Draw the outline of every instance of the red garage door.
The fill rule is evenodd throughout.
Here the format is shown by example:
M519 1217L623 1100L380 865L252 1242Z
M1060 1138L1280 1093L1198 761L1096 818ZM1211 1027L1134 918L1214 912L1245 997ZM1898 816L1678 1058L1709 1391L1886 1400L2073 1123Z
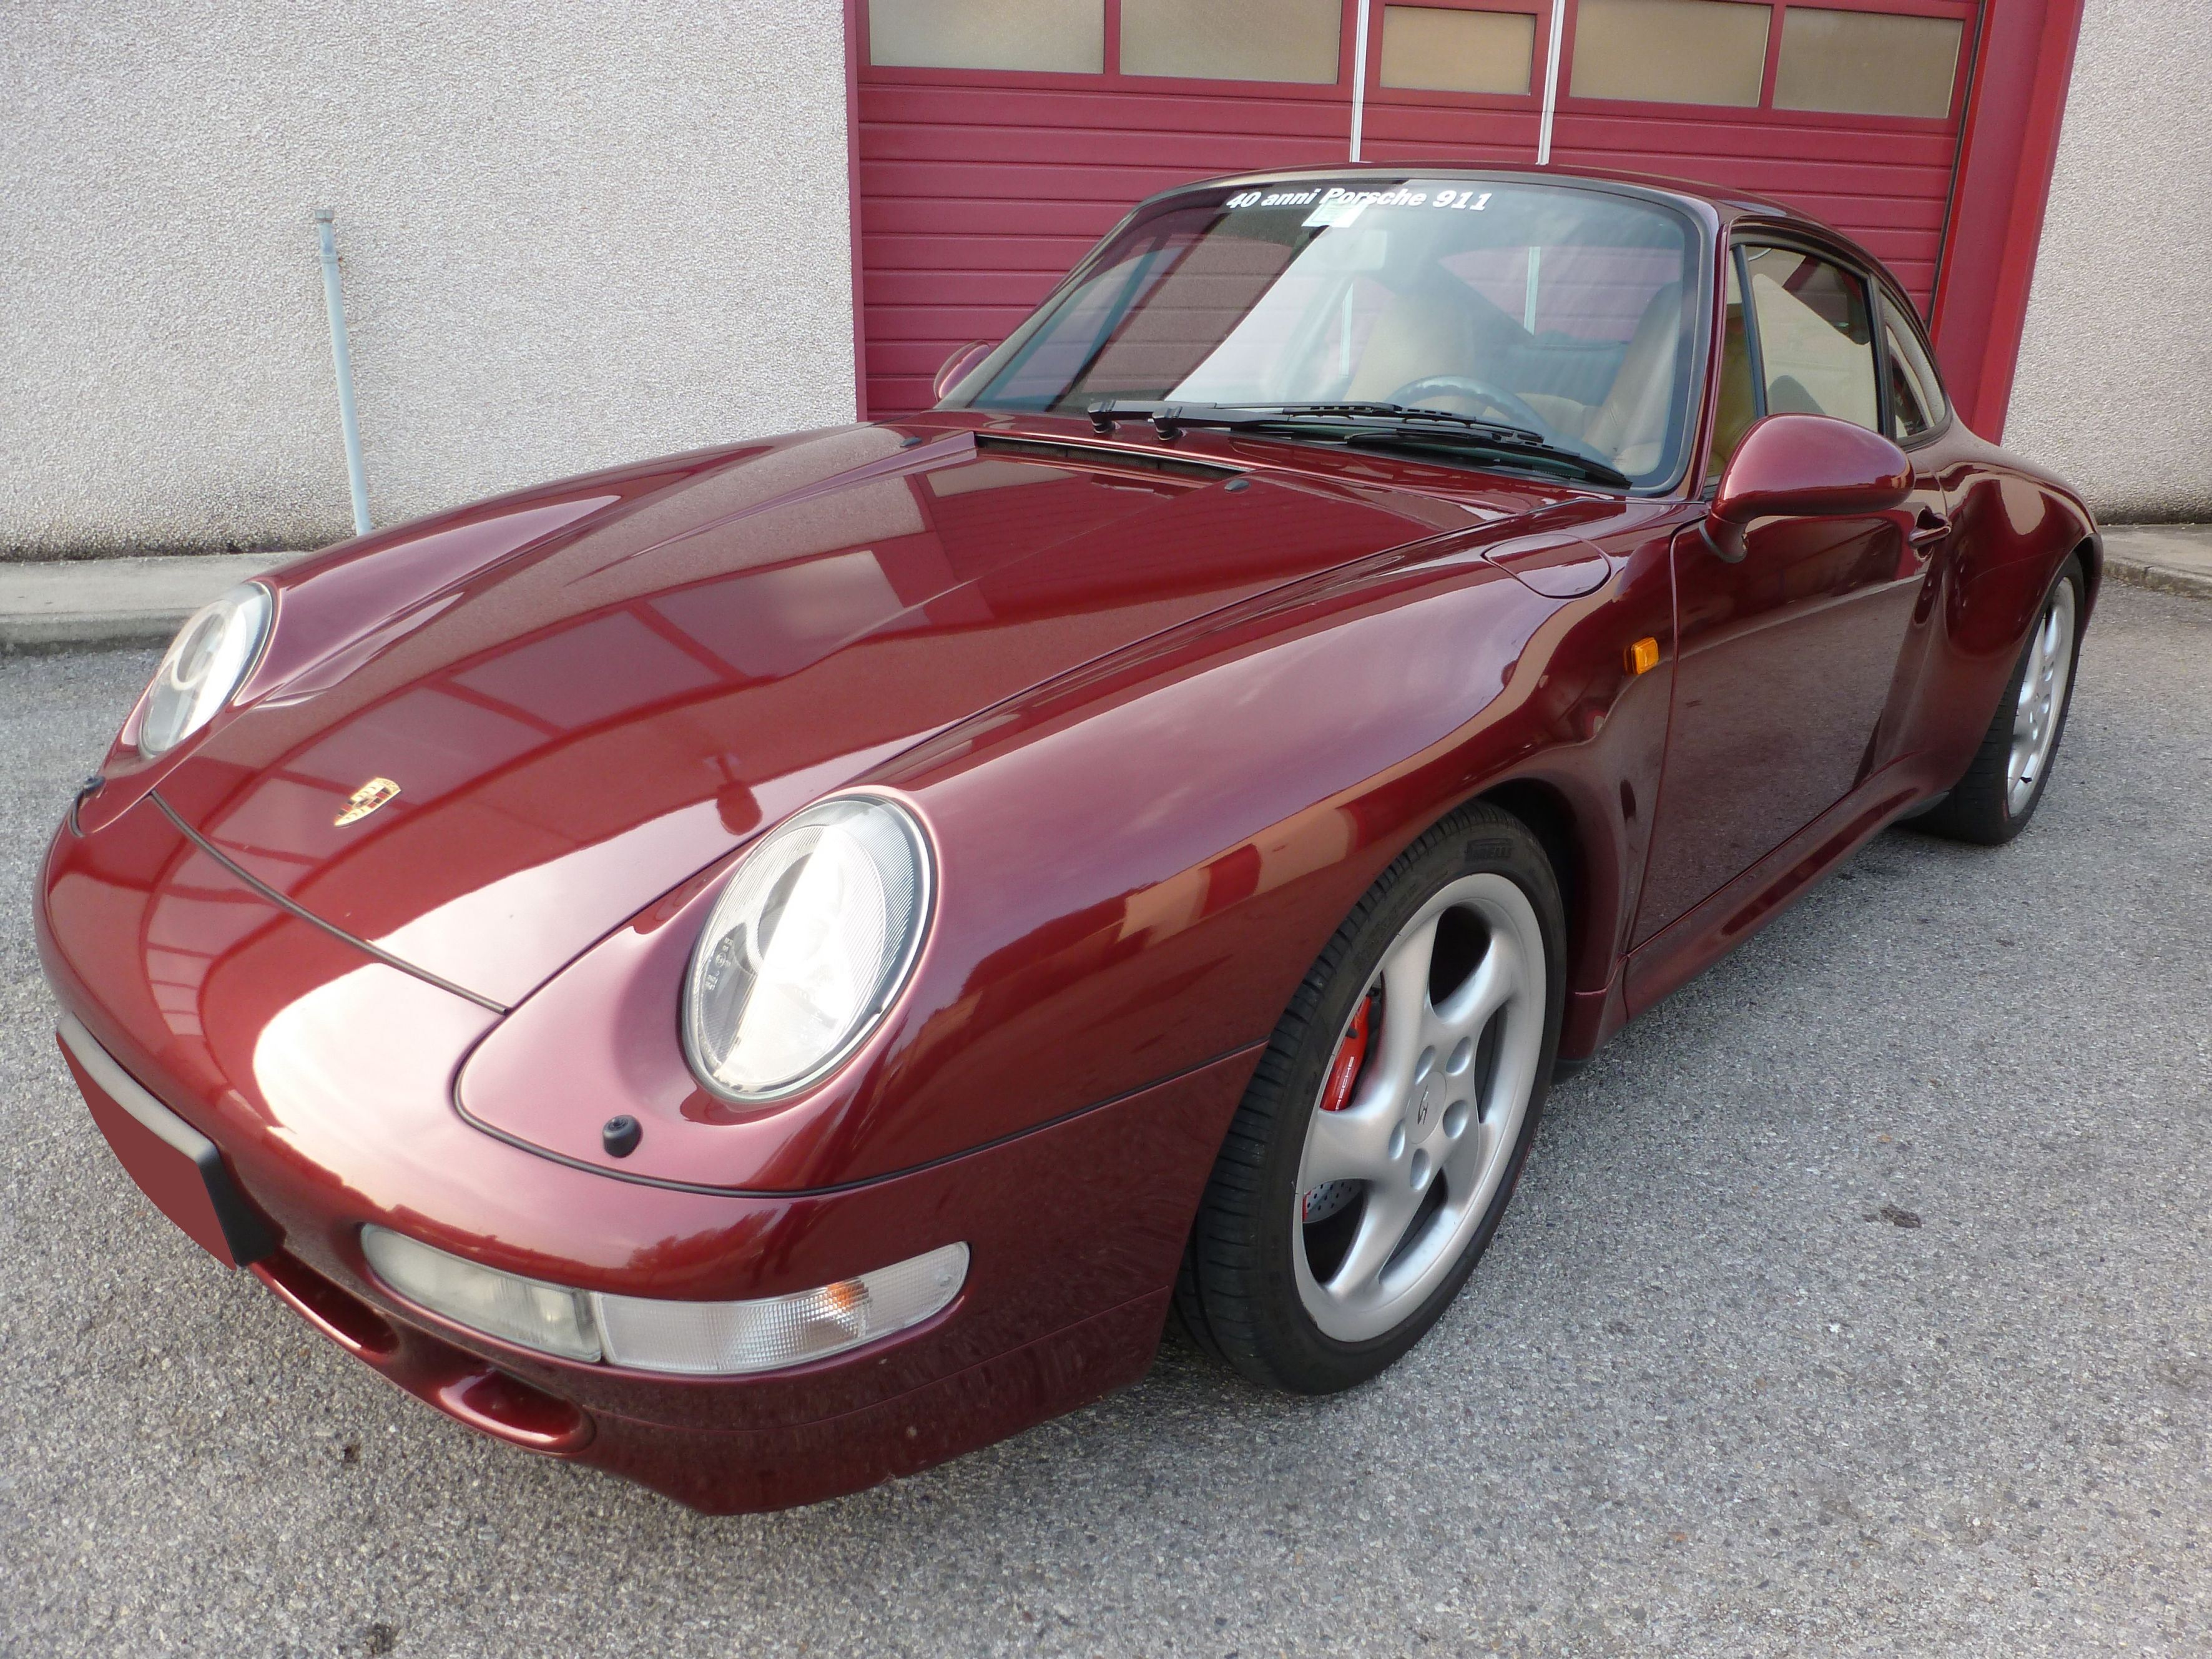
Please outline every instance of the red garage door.
M961 342L1002 337L1097 236L1140 196L1194 178L1241 170L1371 160L1526 166L1543 161L1663 173L1752 191L1800 207L1851 234L1887 261L1925 308L1941 286L1984 18L1976 0L854 0L852 15L864 411L880 417L927 406L934 369ZM2075 6L2080 0L1985 0L1990 14Z

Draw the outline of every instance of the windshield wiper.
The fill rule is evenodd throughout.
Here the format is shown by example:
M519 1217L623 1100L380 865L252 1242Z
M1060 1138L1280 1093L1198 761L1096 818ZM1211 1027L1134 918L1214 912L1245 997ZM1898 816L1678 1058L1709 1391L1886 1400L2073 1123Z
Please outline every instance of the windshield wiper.
M1583 477L1621 488L1632 488L1632 480L1612 465L1584 453L1557 445L1530 428L1444 410L1382 402L1315 402L1260 405L1185 404L1103 399L1095 400L1086 410L1097 431L1109 434L1121 419L1146 419L1164 441L1185 428L1294 430L1319 428L1340 433L1344 443L1396 444L1481 454L1489 459L1527 461L1568 467Z
M1618 469L1582 452L1545 441L1500 441L1485 437L1480 432L1435 429L1358 428L1344 434L1345 444L1447 452L1539 466L1563 468L1582 477L1623 489L1633 488L1633 481Z
M1382 421L1436 423L1483 432L1501 440L1547 443L1544 434L1528 428L1442 410L1385 402L1343 401L1248 404L1152 403L1101 398L1090 404L1086 411L1097 430L1108 433L1120 419L1146 418L1164 439L1187 427L1231 428L1310 420L1329 422Z

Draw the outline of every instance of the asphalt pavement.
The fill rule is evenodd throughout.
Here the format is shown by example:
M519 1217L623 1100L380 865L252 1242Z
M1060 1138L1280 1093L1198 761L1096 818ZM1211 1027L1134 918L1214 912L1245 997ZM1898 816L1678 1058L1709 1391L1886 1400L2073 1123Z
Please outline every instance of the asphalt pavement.
M152 665L143 650L0 659L0 1653L276 1656L1187 1654L2021 1656L2212 1652L2212 604L2115 586L2090 631L2070 730L2038 821L2013 847L1992 852L1891 831L1754 940L1625 1032L1556 1097L1521 1194L1470 1288L1422 1348L1374 1385L1325 1402L1268 1397L1170 1347L1140 1385L1083 1413L903 1483L780 1516L705 1519L596 1473L535 1460L436 1416L311 1334L247 1276L224 1273L157 1214L117 1166L64 1078L27 928L27 895L47 833Z

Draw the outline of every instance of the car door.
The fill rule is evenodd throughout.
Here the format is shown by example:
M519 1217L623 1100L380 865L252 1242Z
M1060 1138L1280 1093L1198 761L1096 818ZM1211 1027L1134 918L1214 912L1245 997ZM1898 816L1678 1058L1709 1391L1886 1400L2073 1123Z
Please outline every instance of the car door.
M1916 708L1925 720L1926 678L1941 654L1930 635L1936 624L1932 619L1943 564L1956 556L1952 542L1952 505L1945 481L1958 457L1955 447L1943 441L1953 425L1944 393L1911 309L1886 281L1874 283L1879 327L1883 430L1905 452L1912 466L1912 486L1901 510L1907 521L1909 571L1901 580L1913 598L1904 652L1875 738L1871 759L1875 769L1902 757L1924 734L1913 727Z
M1932 498L1887 514L1844 517L1771 517L1751 526L1740 562L1724 561L1694 528L1678 536L1674 550L1678 637L1673 710L1652 844L1633 942L1639 945L1744 872L1842 799L1884 758L1881 728L1935 537L1912 534L1911 511L1923 505L1941 525L1941 489ZM1730 252L1716 434L1706 485L1716 486L1733 447L1755 421L1774 412L1820 413L1880 431L1885 423L1875 340L1879 311L1867 276L1811 244L1744 240Z

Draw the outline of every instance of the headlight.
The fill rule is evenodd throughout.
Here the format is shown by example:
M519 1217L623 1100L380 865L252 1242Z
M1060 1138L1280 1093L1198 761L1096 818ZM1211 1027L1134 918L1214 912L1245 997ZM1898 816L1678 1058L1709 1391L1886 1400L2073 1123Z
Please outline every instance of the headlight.
M817 803L779 828L749 852L715 906L693 955L686 987L684 1028L687 1053L699 1080L718 1097L753 1103L791 1093L826 1074L865 1038L901 991L919 951L932 902L929 854L921 827L907 810L879 797L844 797Z
M400 1295L458 1323L507 1342L569 1358L684 1375L740 1375L773 1370L825 1358L921 1323L949 1305L965 1281L969 1249L961 1242L820 1288L768 1298L727 1302L668 1301L579 1291L489 1268L372 1224L362 1229L362 1249L379 1278Z
M259 654L274 606L269 589L251 581L234 587L197 612L184 626L161 660L146 695L136 741L141 753L149 758L163 754L204 725L234 693Z

